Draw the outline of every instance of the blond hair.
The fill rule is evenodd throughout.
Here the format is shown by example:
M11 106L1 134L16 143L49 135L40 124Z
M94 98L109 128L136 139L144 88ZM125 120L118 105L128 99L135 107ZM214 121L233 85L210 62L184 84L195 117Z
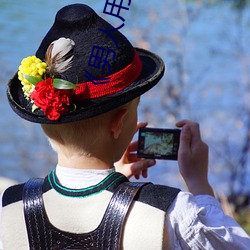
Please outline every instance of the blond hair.
M126 109L130 106L133 101L128 103L115 109L97 116L84 120L63 124L57 124L53 125L49 124L41 124L42 128L46 135L53 149L54 149L57 153L60 147L64 147L84 155L91 155L91 152L95 151L94 148L100 145L103 145L110 135L109 128L110 122L113 116L118 110L122 109Z
M57 124L53 125L49 124L41 124L42 128L48 139L53 149L58 153L59 147L66 147L75 151L81 154L86 154L90 153L93 147L99 142L105 140L105 136L107 136L107 130L108 122L110 118L110 112L105 113L95 117L84 120L63 124Z

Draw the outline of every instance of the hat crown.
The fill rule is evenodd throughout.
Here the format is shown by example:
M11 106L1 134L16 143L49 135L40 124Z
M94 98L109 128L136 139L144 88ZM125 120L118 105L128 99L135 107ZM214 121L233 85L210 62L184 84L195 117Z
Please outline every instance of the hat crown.
M98 16L97 15L89 6L82 4L74 4L70 6L71 7L67 6L63 7L62 9L57 12L55 19L55 23L58 25L70 25L80 23L78 24L84 25L80 28L84 28L82 27L89 25L89 23L94 21Z
M92 74L97 79L99 79L110 75L124 68L131 63L134 57L134 49L125 36L102 18L95 13L95 11L86 5L82 4L73 4L62 8L57 14L53 25L43 40L36 54L37 57L44 61L46 51L50 44L52 42L62 37L69 38L75 42L74 55L71 68L63 73L60 77L73 83L82 83L90 80L84 75L86 70ZM96 60L96 64L92 66L95 56L102 53L103 57ZM111 29L110 33L113 38L103 31L106 31ZM91 62L91 56L93 57Z

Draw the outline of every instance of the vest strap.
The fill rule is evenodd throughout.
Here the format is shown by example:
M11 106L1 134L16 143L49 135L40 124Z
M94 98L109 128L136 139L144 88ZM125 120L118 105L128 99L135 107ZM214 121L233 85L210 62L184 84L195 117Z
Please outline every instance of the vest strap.
M101 235L100 240L101 241L100 245L101 249L109 250L114 249L120 250L122 230L124 225L125 219L132 202L137 193L141 187L150 183L134 182L125 182L120 184L114 194L108 206L101 224L99 231Z
M30 249L35 250L79 249L102 250L120 250L121 237L126 216L134 198L141 187L150 183L126 182L120 184L115 191L111 199L100 224L97 229L89 233L81 234L76 234L60 231L62 230L56 228L50 223L45 210L42 195L43 179L30 179L25 185L23 191L24 214L29 241Z
M52 249L51 233L49 231L46 224L47 224L44 216L45 212L42 195L42 187L44 180L39 178L33 178L28 181L25 185L23 191L23 195L24 213L27 231L29 240L30 248L31 250L35 250Z

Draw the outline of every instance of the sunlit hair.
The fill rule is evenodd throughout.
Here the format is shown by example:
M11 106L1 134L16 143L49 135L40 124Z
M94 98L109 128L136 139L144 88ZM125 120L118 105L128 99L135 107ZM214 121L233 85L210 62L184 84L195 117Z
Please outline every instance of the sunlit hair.
M50 125L44 124L41 125L43 130L48 138L49 141L53 149L57 152L59 151L59 148L67 148L79 154L89 154L94 146L99 141L103 141L107 135L107 123L110 118L110 112L103 114L95 117L80 121L63 124Z
M109 131L108 127L113 116L118 109L126 108L131 103L128 103L118 108L95 117L80 121L62 124L57 124L53 125L49 124L41 124L42 128L46 135L53 149L57 152L61 149L65 148L76 153L84 155L90 155L96 145L102 145L109 136L110 131Z

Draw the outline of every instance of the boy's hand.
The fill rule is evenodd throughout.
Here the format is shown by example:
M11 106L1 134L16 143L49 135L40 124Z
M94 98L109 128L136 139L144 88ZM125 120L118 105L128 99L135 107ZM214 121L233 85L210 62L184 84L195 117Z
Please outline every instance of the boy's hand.
M178 160L180 172L185 181L190 192L196 195L201 194L205 194L214 195L211 187L208 181L207 174L208 176L208 148L207 144L202 141L200 134L199 124L188 120L184 120L176 123L177 127L182 127L180 138L180 144L178 154Z
M134 141L136 142L131 142L120 160L114 164L117 172L119 172L123 174L127 177L129 178L133 176L137 179L139 179L141 174L144 178L147 178L147 169L152 166L155 165L156 161L154 160L137 158L136 152L137 150L138 141ZM137 130L142 127L148 126L147 125L147 123L138 123L137 126Z

